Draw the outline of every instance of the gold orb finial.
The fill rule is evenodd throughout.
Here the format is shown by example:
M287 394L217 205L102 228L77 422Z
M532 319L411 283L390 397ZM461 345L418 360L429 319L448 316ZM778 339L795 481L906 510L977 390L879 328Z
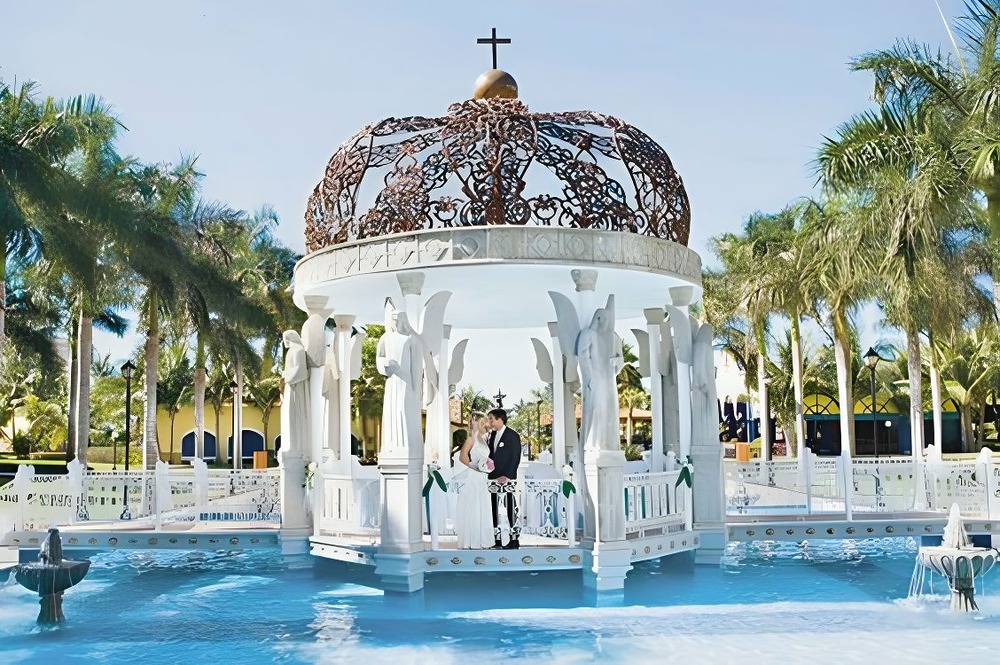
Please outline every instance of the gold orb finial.
M518 98L518 88L515 79L508 73L498 69L490 69L479 76L476 80L473 95L473 99L501 98L514 99Z

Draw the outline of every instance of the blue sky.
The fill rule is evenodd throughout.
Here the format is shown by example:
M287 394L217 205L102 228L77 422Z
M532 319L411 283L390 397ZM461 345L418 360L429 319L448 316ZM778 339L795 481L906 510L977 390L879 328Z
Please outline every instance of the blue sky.
M754 210L775 211L794 198L811 193L814 181L810 165L822 137L869 103L872 82L866 74L847 71L849 58L906 37L951 49L934 0L717 0L608 1L582 0L509 0L505 2L300 2L92 1L48 0L43 11L34 3L10 3L1 10L0 74L6 81L36 79L43 93L58 96L95 92L113 104L127 129L119 148L145 161L175 161L183 154L198 154L205 195L248 210L270 202L281 216L280 239L302 252L305 202L334 149L365 124L388 116L441 115L450 103L468 98L476 76L491 65L489 48L474 43L494 26L514 44L500 47L499 65L518 79L521 99L534 111L591 109L617 116L641 128L664 146L684 180L692 206L691 246L708 262L707 241L713 235L735 229ZM938 0L949 22L963 11L963 0ZM527 377L507 392L518 394L535 384ZM110 339L97 338L99 348L112 351ZM466 378L477 383L472 365Z

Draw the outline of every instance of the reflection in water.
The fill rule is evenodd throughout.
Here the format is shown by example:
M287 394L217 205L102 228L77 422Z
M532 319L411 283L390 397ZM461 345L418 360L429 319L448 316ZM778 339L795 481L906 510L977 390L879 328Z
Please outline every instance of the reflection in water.
M111 552L94 554L89 578L66 595L67 625L43 634L34 625L36 597L9 582L0 586L0 634L6 663L63 660L69 652L76 661L171 663L182 661L272 662L451 663L485 664L523 660L561 663L681 660L821 662L949 659L981 653L1000 624L999 577L987 578L983 610L975 620L958 621L937 611L934 598L920 603L898 601L906 595L916 547L911 540L733 544L720 567L695 567L683 556L637 565L628 578L622 607L589 607L577 572L429 575L424 592L412 595L382 594L371 571L307 557L282 558L277 552Z

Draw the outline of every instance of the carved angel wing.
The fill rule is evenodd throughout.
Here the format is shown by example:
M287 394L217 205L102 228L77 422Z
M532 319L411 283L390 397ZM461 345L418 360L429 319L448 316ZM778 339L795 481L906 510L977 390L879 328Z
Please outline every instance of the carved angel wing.
M464 372L464 355L469 339L463 339L456 344L452 351L451 361L449 367L449 375L448 379L449 386L456 386L462 379Z
M427 345L432 356L436 358L440 353L443 334L443 329L445 310L452 293L448 291L442 291L435 294L428 299L421 312L419 332Z
M580 331L579 315L575 307L568 297L556 291L548 291L549 295L553 303L556 313L558 337L561 351L566 357L575 359L576 342Z
M690 365L692 362L692 335L690 323L687 313L676 307L668 305L666 309L669 315L668 322L672 330L674 347L677 361Z
M554 380L554 370L550 355L548 350L542 341L532 336L531 340L536 356L536 369L540 379L543 383L552 384Z
M650 360L649 337L647 332L640 329L630 329L636 339L639 362L639 369L642 377L647 378L651 375Z
M660 326L660 343L659 372L669 381L675 383L677 379L676 359L674 353L673 335L669 323L665 320Z
M362 367L362 350L363 344L366 338L366 333L361 330L350 338L352 344L350 360L350 377L352 381L360 378Z

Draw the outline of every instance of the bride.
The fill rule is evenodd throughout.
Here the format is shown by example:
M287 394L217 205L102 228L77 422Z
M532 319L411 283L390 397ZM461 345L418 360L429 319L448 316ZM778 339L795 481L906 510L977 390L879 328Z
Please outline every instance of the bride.
M483 413L473 412L470 422L470 435L456 456L455 472L452 483L457 485L457 500L455 522L455 531L458 537L458 547L466 549L487 549L495 543L491 508L487 484L487 474L493 467L493 462L489 457L489 448L486 442L486 419Z

